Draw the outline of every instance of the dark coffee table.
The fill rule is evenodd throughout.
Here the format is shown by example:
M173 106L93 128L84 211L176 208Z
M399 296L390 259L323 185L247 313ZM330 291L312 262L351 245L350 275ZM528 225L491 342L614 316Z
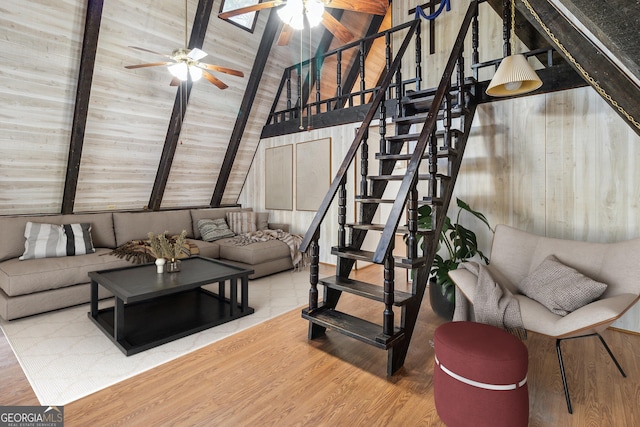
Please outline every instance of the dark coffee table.
M181 272L157 274L155 263L100 271L90 272L91 284L91 310L88 314L91 320L128 356L191 334L253 313L254 309L248 306L248 277L253 271L203 257L194 257L182 260ZM98 310L98 285L112 292L115 298L115 306ZM211 292L200 287L211 283L218 283L218 293ZM229 299L225 294L225 283L229 283ZM238 304L238 280L241 284L240 300Z

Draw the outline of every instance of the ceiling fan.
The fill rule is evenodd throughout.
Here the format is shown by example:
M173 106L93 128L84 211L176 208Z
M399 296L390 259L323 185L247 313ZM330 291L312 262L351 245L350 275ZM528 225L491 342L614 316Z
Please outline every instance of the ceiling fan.
M166 65L173 78L171 82L171 86L177 86L182 82L189 80L196 81L203 77L220 89L225 89L229 87L226 84L212 74L211 71L215 71L244 78L244 73L240 71L216 65L200 62L200 60L207 56L207 53L197 48L189 49L187 37L187 0L185 0L185 47L176 49L170 54L165 54L144 48L133 46L129 46L130 48L162 56L169 59L171 61L166 61L124 66L128 69L134 69Z
M272 0L221 13L219 17L223 19L255 11L272 8L279 8L278 14L284 23L283 28L278 41L278 45L287 45L292 37L294 30L300 30L304 28L305 20L313 27L321 24L336 37L345 44L354 39L354 34L329 13L325 9L339 9L377 15L385 15L389 4L388 0Z

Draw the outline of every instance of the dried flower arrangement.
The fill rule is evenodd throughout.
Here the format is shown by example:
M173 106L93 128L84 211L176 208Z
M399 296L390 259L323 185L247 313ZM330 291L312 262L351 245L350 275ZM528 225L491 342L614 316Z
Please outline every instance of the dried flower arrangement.
M168 260L174 260L180 258L189 257L188 245L185 245L186 241L186 230L183 230L181 234L177 236L169 236L167 232L160 234L148 233L149 243L152 252L156 258L165 258Z

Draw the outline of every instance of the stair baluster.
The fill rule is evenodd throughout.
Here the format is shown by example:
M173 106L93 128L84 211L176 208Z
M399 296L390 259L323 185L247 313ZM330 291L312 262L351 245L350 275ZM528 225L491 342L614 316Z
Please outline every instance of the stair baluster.
M417 92L421 90L422 71L421 66L422 56L421 29L421 25L420 23L416 29L416 36L415 47L416 51L415 55L416 69L416 78L415 76L416 81L415 86Z
M292 69L290 67L288 70L287 68L286 90L287 102L288 120L290 120L294 119L292 108L292 102L291 95L292 97L291 77L291 73Z
M438 173L437 154L437 141L436 130L435 127L429 139L429 146L428 144L429 152L428 156L429 166L429 195L432 201L438 199L438 194L437 190L438 186L437 171Z
M443 148L446 150L453 148L451 141L451 134L452 120L451 113L452 105L450 96L446 95L444 99L443 119L442 121L444 129L443 144Z
M473 48L472 57L472 64L475 65L480 62L479 57L479 30L478 13L477 9L473 19L472 26L472 50ZM476 81L478 81L478 67L473 67L473 76Z
M385 36L385 56L386 70L388 73L391 68L392 62L391 34L390 33L386 33ZM392 88L390 84L387 89L388 91L387 98L391 98L392 96Z
M367 127L364 135L361 147L360 178L360 196L363 198L367 198L369 193L368 188L368 182L367 178L368 174L368 138L369 132Z
M342 51L338 51L336 57L337 57L336 72L336 96L337 100L335 104L334 109L341 108L342 104L342 94L343 96L342 89Z
M379 144L379 153L384 154L388 154L387 146L387 142L385 137L386 133L386 119L387 115L386 106L386 98L385 93L382 93L382 99L380 104L379 117L379 133L380 137ZM380 168L382 165L380 162Z
M315 66L316 76L315 80L316 90L316 97L315 95L316 103L316 114L320 114L321 110L321 68L320 59L315 60Z
M458 109L463 109L465 104L465 100L464 98L465 94L464 87L465 82L464 79L464 65L463 48L458 57L456 65L457 69L456 76L458 93L457 91L457 101Z
M310 279L309 302L309 310L311 311L318 308L318 292L317 285L319 281L319 256L320 250L318 240L319 242L320 229L318 228L311 241L310 246Z
M395 270L394 272L395 265L393 255L393 242L389 249L389 253L386 258L384 264L384 303L385 307L383 317L383 334L390 336L394 334L394 314L393 310L395 285L394 278Z
M339 187L338 194L338 247L342 248L346 247L346 231L345 227L346 221L346 203L347 199L346 184L346 177L344 177L341 182Z
M418 225L418 200L417 179L416 179L409 194L409 199L407 205L407 219L408 235L406 243L407 249L407 258L411 260L418 257L417 235Z
M359 58L360 85L360 105L364 105L366 103L365 94L366 87L365 74L365 64L366 60L365 51L366 48L364 40L360 43Z

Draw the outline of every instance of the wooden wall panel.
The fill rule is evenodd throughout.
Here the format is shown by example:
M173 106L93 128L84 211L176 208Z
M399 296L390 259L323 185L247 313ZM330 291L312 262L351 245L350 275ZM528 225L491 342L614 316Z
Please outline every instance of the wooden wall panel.
M65 175L75 90L76 74L80 53L82 32L77 29L83 24L85 8L81 1L31 2L8 0L3 2L0 17L0 101L0 214L43 213L52 213L60 211ZM46 16L46 20L33 19L39 16Z

